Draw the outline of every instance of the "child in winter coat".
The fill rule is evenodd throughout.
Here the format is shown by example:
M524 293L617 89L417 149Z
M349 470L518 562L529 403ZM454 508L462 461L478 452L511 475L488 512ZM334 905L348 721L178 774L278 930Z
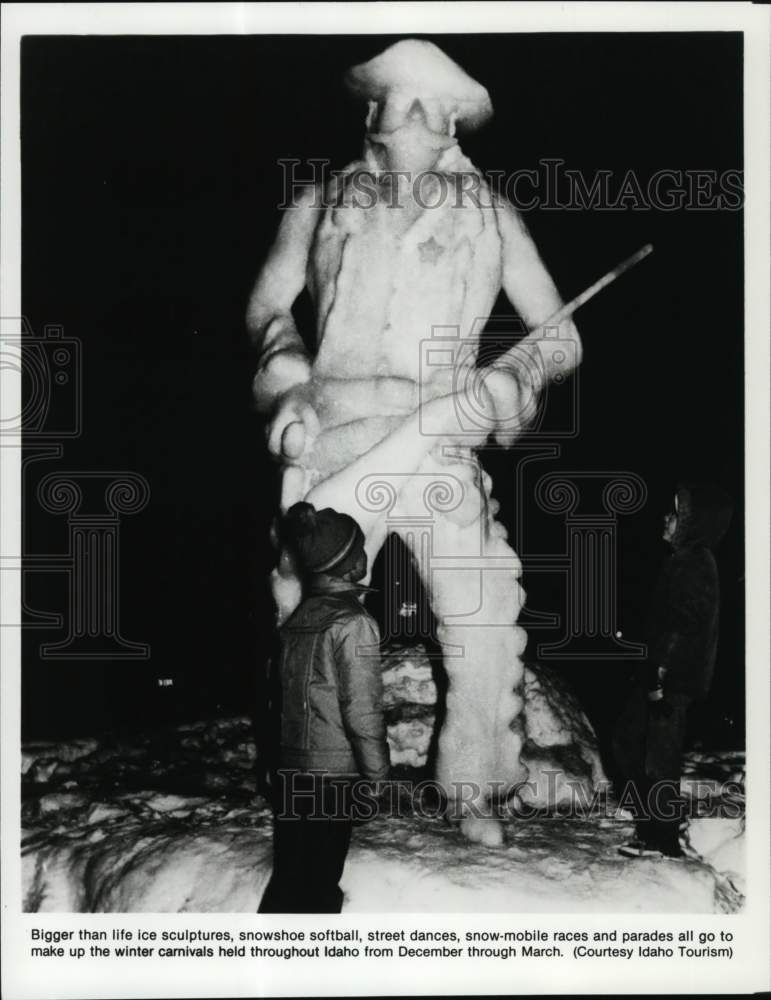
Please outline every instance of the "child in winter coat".
M632 783L642 808L636 822L636 839L618 849L629 857L663 856L678 857L683 854L679 841L684 805L679 795L681 761L690 706L695 699L706 697L710 689L717 650L719 611L719 579L713 549L727 530L731 515L731 504L723 492L709 486L681 485L675 495L675 511L666 516L663 537L673 550L663 567L654 592L648 623L648 675L636 688L617 724L614 740L615 757L627 781Z
M367 572L363 533L354 519L329 508L317 512L309 503L297 503L287 512L283 536L304 576L303 601L281 628L280 668L282 696L280 764L274 822L274 867L258 912L341 912L343 897L339 885L349 845L354 809L363 780L374 784L387 778L390 766L383 710L379 629L360 601L366 589L357 585ZM374 805L372 793L362 797Z

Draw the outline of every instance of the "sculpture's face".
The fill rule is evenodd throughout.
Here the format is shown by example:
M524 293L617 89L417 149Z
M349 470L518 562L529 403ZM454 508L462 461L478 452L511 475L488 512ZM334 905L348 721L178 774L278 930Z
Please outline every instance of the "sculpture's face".
M434 133L447 134L449 130L449 119L445 114L440 101L435 98L418 98L406 91L394 91L382 102L371 102L367 123L369 129L381 133L389 133L406 126L421 125Z
M370 102L366 123L368 137L371 141L391 146L397 143L412 146L426 146L432 149L441 149L455 144L455 114L447 114L441 100L433 98L418 98L406 91L394 91L382 102Z

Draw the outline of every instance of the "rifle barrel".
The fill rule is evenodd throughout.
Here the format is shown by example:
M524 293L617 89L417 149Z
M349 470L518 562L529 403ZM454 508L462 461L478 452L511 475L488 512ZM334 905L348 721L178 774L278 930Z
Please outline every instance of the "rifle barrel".
M569 317L579 308L616 279L651 253L654 249L652 244L648 243L635 253L620 263L614 268L561 308L540 326L557 325Z

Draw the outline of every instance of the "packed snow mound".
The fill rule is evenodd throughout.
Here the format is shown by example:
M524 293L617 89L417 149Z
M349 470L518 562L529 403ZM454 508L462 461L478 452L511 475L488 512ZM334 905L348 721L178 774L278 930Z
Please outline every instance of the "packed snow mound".
M528 806L548 808L568 804L577 787L586 795L607 782L600 757L596 735L577 700L565 683L546 667L530 663L525 666L523 693L524 709L519 722L523 725L525 739L521 756L529 771L527 784L520 789L519 796ZM383 683L391 762L395 767L425 768L429 761L431 744L434 732L437 689L430 660L423 645L404 645L391 646L383 655Z
M234 718L189 724L124 740L92 741L90 752L80 755L84 740L25 746L23 862L24 910L31 912L254 912L271 871L272 817L267 803L255 793L255 752L250 719ZM342 883L346 912L733 912L742 906L744 859L743 817L743 754L692 754L687 760L683 790L701 785L700 774L719 784L719 772L730 785L732 817L708 817L691 820L689 858L675 861L629 860L617 855L616 847L633 833L631 821L610 804L601 814L577 818L533 809L528 819L512 816L505 825L505 843L500 849L471 845L455 827L425 810L404 808L355 829ZM698 798L704 810L714 812L720 798Z

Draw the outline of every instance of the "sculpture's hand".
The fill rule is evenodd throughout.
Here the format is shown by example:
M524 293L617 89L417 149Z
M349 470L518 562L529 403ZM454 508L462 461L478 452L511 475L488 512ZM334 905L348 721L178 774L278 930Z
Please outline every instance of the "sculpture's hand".
M287 464L296 464L318 434L320 429L319 421L311 401L310 383L303 383L293 387L279 397L275 409L266 429L269 451L273 457Z
M484 369L483 390L487 393L490 407L494 415L494 423L493 436L496 443L504 447L511 447L521 433L526 422L526 415L524 411L527 401L524 397L520 380L510 369L493 364Z

